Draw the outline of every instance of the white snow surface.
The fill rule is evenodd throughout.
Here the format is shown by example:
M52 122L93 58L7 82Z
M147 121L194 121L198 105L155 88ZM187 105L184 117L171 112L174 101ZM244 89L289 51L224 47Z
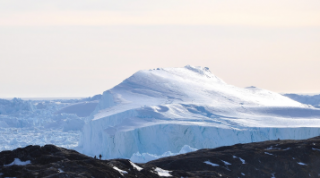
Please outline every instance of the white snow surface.
M15 158L13 162L7 165L3 165L6 167L16 165L20 166L24 166L32 163L31 162L30 160L26 161L22 161L18 158Z
M213 163L209 161L205 161L204 163L215 167L219 166L219 164Z
M296 162L300 165L304 165L302 166L308 165L302 162Z
M232 164L226 161L220 160L226 165L230 165Z
M129 173L126 171L124 171L115 166L112 168L114 169L120 173L121 175Z
M239 160L243 163L241 164L245 164L245 160L239 157Z
M268 155L274 155L272 154L267 152L263 152Z
M159 176L166 177L170 177L173 176L169 173L172 171L169 171L162 169L158 167L156 167L155 170Z
M273 92L255 87L239 88L228 84L211 73L208 68L189 66L181 68L161 68L150 70L143 70L139 71L113 88L104 92L95 110L89 118L83 129L78 151L88 155L97 155L101 154L106 158L129 158L138 152L144 154L161 155L166 152L177 153L185 144L197 149L206 148L213 148L221 146L260 141L282 139L304 139L320 135L320 110L303 104Z
M143 168L140 167L134 163L130 161L129 161L132 166L139 171L141 171Z

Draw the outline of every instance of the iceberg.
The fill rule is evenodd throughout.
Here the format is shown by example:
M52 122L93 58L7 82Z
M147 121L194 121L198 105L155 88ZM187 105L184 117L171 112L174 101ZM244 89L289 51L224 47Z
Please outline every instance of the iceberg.
M192 66L189 65L181 68L161 68L139 71L113 88L104 92L95 109L87 119L82 132L77 150L85 154L93 156L101 154L105 159L118 158L130 158L144 154L150 157L166 153L178 153L185 144L197 149L212 148L240 143L245 143L281 139L304 139L320 135L320 110L298 102L277 93L255 87L240 88L228 84L210 72L209 68Z

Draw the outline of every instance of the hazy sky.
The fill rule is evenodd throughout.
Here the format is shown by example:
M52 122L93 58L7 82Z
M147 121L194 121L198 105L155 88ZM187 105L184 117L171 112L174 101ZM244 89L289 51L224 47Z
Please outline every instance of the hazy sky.
M60 97L91 96L102 92L118 84L138 70L162 67L181 67L188 64L198 66L207 66L216 75L228 83L239 87L254 86L278 92L320 93L320 0L174 0L157 0L153 1L141 0L28 0L0 0L0 97Z

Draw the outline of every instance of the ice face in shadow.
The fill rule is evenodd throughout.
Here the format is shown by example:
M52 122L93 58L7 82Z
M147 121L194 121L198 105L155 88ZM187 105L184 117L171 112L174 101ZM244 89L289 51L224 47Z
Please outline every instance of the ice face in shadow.
M301 103L311 105L315 107L320 108L320 94L315 95L311 95L295 94L285 94L283 95L292 99Z
M212 148L220 146L259 141L281 139L302 139L320 135L320 110L312 108L273 92L253 87L245 88L240 88L227 84L211 73L208 68L187 66L182 68L162 68L139 71L110 90L105 91L97 107L84 127L80 141L79 151L89 155L97 155L102 154L104 158L129 158L137 152L157 155L161 155L166 152L178 153L185 144L197 149L206 148Z

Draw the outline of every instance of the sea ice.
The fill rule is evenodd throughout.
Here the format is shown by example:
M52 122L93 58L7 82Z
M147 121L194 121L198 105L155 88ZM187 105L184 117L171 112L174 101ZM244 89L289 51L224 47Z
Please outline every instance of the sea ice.
M84 109L80 107L73 107L73 113L69 110L65 113L65 108L78 105L81 103L98 103L98 100L92 100L92 98L76 99L63 99L47 100L43 99L29 100L24 100L15 98L11 100L0 99L0 151L5 150L11 150L20 147L24 147L28 145L39 145L52 144L68 148L75 148L78 144L80 137L81 130L85 123L85 117L80 117L76 114Z

